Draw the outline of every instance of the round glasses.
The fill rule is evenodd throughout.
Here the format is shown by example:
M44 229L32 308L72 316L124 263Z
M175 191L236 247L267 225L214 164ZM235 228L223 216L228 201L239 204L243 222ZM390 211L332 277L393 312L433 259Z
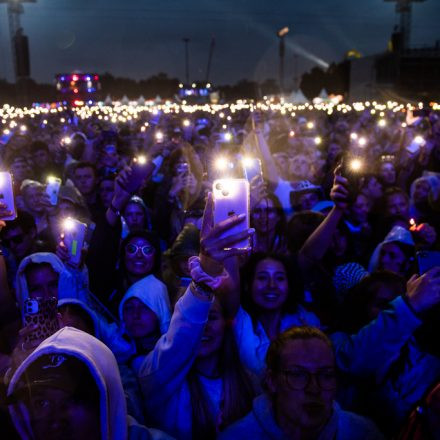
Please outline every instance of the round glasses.
M335 370L324 370L313 373L307 370L299 369L294 369L290 370L286 370L282 371L285 377L287 384L291 389L298 390L302 390L306 388L310 383L312 377L314 377L319 387L323 390L334 390L337 386L337 376Z
M130 255L136 255L139 249L141 250L143 255L147 257L147 256L151 256L155 251L154 247L150 245L138 246L134 244L127 244L125 248L127 254Z

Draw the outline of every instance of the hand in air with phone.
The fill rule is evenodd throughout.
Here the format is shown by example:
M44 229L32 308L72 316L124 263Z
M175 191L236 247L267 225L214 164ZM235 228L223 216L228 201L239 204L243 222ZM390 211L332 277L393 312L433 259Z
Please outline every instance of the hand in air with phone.
M246 240L249 244L249 239L253 236L254 230L247 227L247 220L246 213L242 213L237 215L232 215L225 219L215 223L215 206L212 193L209 192L205 208L200 236L200 259L203 270L210 275L215 276L221 273L223 269L223 261L229 257L245 255L250 251L250 247L245 248L241 245ZM230 232L238 227L239 232Z
M8 207L5 203L0 202L0 231L1 229L1 228L6 226L6 223L1 219L10 217L13 213Z
M336 208L340 210L344 211L348 208L349 204L349 192L348 187L349 183L348 179L347 179L340 174L341 170L340 164L335 170L333 185L330 192L330 196L331 200L335 203Z

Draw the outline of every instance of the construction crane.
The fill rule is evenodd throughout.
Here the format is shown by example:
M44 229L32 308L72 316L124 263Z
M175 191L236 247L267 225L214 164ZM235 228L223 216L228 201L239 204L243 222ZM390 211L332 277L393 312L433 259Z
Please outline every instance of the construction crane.
M386 2L396 2L396 11L400 16L400 28L399 30L402 36L402 49L404 50L410 48L411 24L412 12L412 3L421 3L427 0L383 0Z
M7 10L9 25L10 40L11 44L11 49L13 60L15 78L16 82L22 78L30 77L30 69L29 56L28 41L27 37L23 34L23 30L21 25L20 16L24 11L23 3L35 3L37 0L0 0L0 4L3 3L7 4Z

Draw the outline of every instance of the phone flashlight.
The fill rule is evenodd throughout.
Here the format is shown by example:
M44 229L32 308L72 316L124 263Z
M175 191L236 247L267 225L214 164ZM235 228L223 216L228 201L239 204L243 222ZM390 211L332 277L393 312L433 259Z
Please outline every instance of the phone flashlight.
M215 160L215 168L220 171L225 171L228 167L230 165L229 161L225 158L224 157L220 157Z
M25 125L21 125L20 127L20 131L22 132L26 132L27 131L27 127Z
M182 123L184 127L189 127L190 125L190 121L186 119L182 121L184 122Z
M67 145L71 144L72 141L70 137L67 136L63 138L62 141L63 144Z
M349 162L349 166L350 170L357 173L358 172L363 168L363 163L360 159L356 158L357 159L353 159Z
M384 119L380 119L378 122L378 126L381 127L385 127L386 125L386 120Z
M232 139L232 134L228 132L226 132L223 137L226 142L230 142Z
M410 226L409 230L412 231L416 231L417 229L417 227L416 222L414 218L411 218L409 221Z
M146 156L142 155L136 157L132 160L140 165L145 165L147 161L147 160Z
M307 123L307 128L309 129L313 129L315 125L314 122L311 121Z
M155 135L155 137L158 142L162 142L164 137L163 133L161 132L157 132Z
M350 134L350 137L353 141L354 140L358 139L358 134L353 132L353 133Z
M316 145L320 145L322 142L322 138L318 136L314 138L314 141Z
M358 139L358 142L359 146L363 147L365 146L367 142L366 138L362 137Z
M289 133L289 137L294 137L295 135L295 133L292 129Z
M63 227L64 231L73 231L75 228L75 222L72 218L68 217L69 218L64 219L63 223Z
M420 145L423 145L425 143L425 139L421 136L417 136L414 138L414 142Z
M253 159L249 157L243 157L242 159L242 163L244 167L251 167L253 164Z

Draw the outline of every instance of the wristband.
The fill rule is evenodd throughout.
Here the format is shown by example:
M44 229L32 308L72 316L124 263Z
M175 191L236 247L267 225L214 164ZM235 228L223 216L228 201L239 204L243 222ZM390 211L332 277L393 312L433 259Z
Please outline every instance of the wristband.
M199 257L194 256L189 259L188 263L192 279L195 283L199 285L206 286L213 291L217 290L225 279L229 277L225 270L218 276L211 276L202 270Z

